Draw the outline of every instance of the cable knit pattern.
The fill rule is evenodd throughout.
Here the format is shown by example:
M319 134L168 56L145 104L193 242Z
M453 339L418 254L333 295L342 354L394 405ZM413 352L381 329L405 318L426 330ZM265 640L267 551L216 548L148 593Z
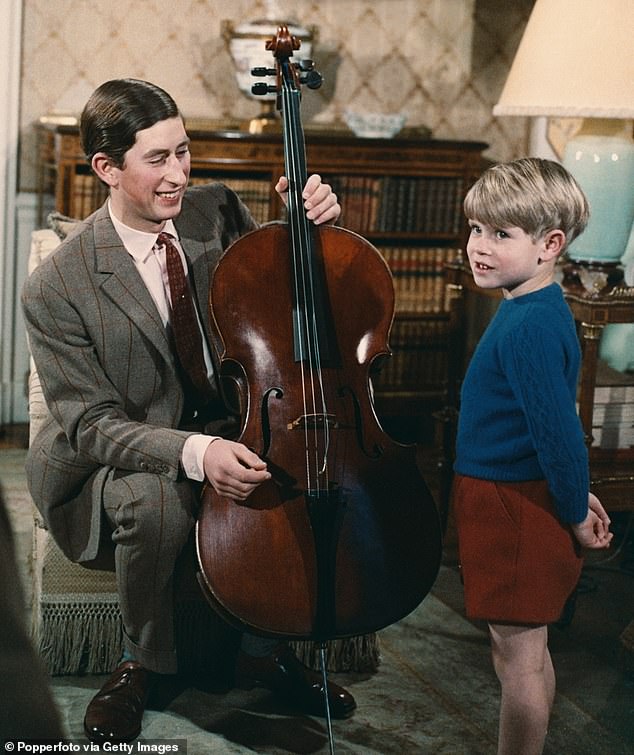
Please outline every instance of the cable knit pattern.
M589 479L587 450L575 403L577 381L580 362L580 350L573 319L559 286L553 285L514 299L504 300L479 343L470 364L463 384L457 442L455 469L458 473L478 478L501 481L547 480L560 519L564 522L581 522L587 514Z

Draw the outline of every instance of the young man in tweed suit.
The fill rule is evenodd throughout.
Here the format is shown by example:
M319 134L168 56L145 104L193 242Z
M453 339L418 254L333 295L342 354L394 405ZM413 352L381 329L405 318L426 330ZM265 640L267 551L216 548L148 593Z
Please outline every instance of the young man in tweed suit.
M84 723L86 734L93 741L130 741L139 735L152 673L176 673L173 629L173 570L193 527L201 482L206 479L222 495L243 501L256 486L270 477L264 462L246 447L227 438L230 421L216 384L217 367L206 303L212 270L229 243L257 227L246 206L225 186L214 184L187 189L190 167L189 142L178 107L165 91L147 82L129 79L106 82L94 92L83 111L80 125L83 148L95 174L109 187L109 200L80 226L31 276L23 289L23 305L31 348L52 417L32 442L26 466L30 491L56 542L72 561L89 564L99 558L104 542L114 550L125 650L121 664L88 706ZM158 233L169 233L181 257L197 309L210 388L204 402L183 387L182 369L171 341L169 294ZM266 685L312 714L321 714L323 692L319 678L299 663L288 647L245 635L237 666L241 676ZM310 176L303 194L308 217L316 223L333 222L341 213L335 194L318 176ZM333 684L329 686L330 711L335 718L350 715L356 705L350 694ZM275 188L283 196L288 184L282 177Z

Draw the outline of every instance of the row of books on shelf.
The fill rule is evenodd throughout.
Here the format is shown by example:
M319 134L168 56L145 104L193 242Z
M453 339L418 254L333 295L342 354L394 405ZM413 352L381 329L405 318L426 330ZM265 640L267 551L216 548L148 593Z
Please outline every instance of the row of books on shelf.
M220 180L239 194L241 198L249 208L257 222L261 223L269 221L269 213L271 185L269 179L263 179L223 176ZM87 173L76 173L73 179L73 192L71 200L71 216L84 219L105 201L107 194L107 189L94 175ZM190 185L198 185L215 181L213 177L191 175L190 180Z
M592 447L604 449L629 449L634 448L634 423L628 425L622 424L606 424L592 428Z
M628 403L616 402L605 405L595 404L593 412L592 427L592 446L607 449L634 448L634 400Z
M595 390L594 406L592 412L592 445L598 448L634 448L634 376L632 376L633 385L598 385Z
M101 206L107 197L107 189L105 185L93 175L88 173L79 173L74 176L73 183L73 193L71 199L71 205L69 214L74 218L84 218L91 214L94 210Z
M224 175L218 180L236 192L249 209L255 220L259 223L266 223L269 219L269 210L271 199L271 184L268 178L235 177ZM214 178L207 176L190 176L190 185L199 185L213 182Z
M424 177L420 178L389 176L379 178L368 176L338 176L328 178L339 198L342 206L341 224L348 228L361 233L418 233L452 235L459 233L462 221L461 204L462 180L458 178ZM269 218L271 195L271 184L268 177L234 177L227 173L218 179L236 191L247 205L258 222L266 222ZM90 173L77 173L73 180L72 213L76 217L86 217L103 202L106 196L106 187ZM192 175L189 182L193 185L214 181L214 176Z
M379 392L395 391L422 392L433 386L437 388L443 386L447 379L448 360L447 349L448 326L446 321L406 319L398 320L394 322L390 338L390 347L393 355L386 359L374 381L375 389Z
M463 189L463 183L461 178L388 176L384 177L360 176L351 175L327 177L337 194L342 208L341 224L360 233L375 232L384 232L442 234L454 235L460 232L462 221L461 205Z
M382 246L377 248L388 265L392 274L396 301L396 311L414 313L438 313L446 311L446 282L444 272L445 264L456 255L456 250L443 247L389 246Z
M634 448L634 374L618 371L610 367L603 361L599 360L597 368L597 383L595 388L593 405L592 426L593 447L605 449L621 449Z

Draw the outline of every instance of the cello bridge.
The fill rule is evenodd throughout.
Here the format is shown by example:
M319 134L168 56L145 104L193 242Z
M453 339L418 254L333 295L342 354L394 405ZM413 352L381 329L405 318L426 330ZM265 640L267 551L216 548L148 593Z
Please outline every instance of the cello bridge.
M317 429L322 429L327 426L334 429L342 427L337 421L334 414L322 413L314 413L299 416L287 424L287 430L291 430L299 428L304 428L312 430Z

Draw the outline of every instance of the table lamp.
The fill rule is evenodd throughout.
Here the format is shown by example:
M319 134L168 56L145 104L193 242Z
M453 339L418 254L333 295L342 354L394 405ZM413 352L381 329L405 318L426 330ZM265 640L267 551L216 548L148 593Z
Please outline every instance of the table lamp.
M493 115L571 117L584 119L578 133L567 142L562 162L575 177L586 194L591 205L591 217L587 229L568 249L569 259L593 266L616 266L624 253L634 218L634 143L632 136L634 113L634 0L536 0L499 101L493 109Z

